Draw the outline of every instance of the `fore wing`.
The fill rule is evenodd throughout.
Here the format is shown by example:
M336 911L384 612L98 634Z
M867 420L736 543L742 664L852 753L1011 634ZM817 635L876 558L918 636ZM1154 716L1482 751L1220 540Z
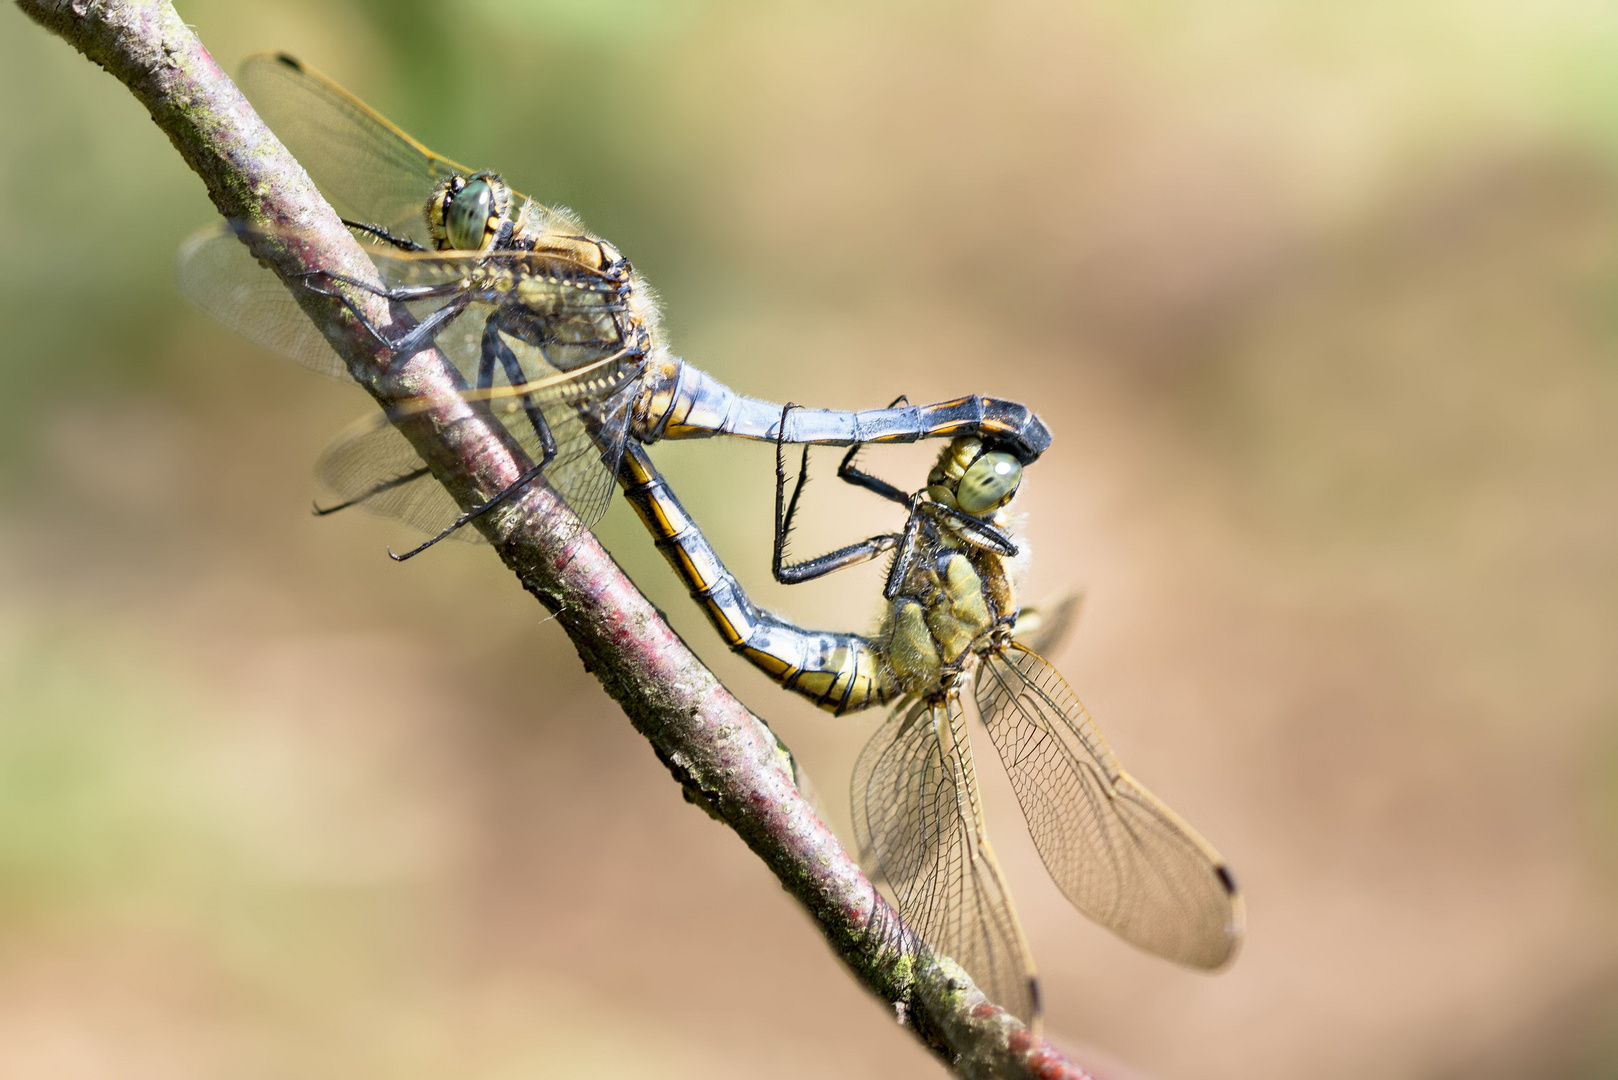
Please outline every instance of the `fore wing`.
M933 949L956 960L991 999L1030 1025L1037 1023L1038 999L1032 960L985 832L960 698L951 695L939 701L902 701L867 744L856 763L852 784L853 814L859 850L871 854L894 895L901 916Z
M1221 967L1236 954L1243 928L1243 908L1234 881L1218 853L1182 819L1123 771L1076 696L1057 672L1036 654L1015 644L1002 653L990 654L978 670L976 696L981 716L1009 774L1037 848L1057 885L1079 910L1132 943L1177 962L1206 970Z
M425 203L435 184L451 175L471 176L472 171L430 151L325 76L285 54L261 53L249 57L238 72L237 83L269 126L302 165L340 215L352 221L378 225L424 245L430 244L424 217Z
M232 227L221 224L202 229L185 240L176 255L176 283L183 296L218 320L250 340L328 376L345 380L349 377L344 363L298 304L289 288L269 269L259 263Z
M507 269L520 274L523 284L521 301L526 310L546 319L551 361L560 367L577 367L619 346L618 319L627 306L616 285L599 272L555 253L503 252L480 256L470 253L405 253L361 239L382 287L438 290L438 294L406 305L418 319L450 300L473 275ZM241 222L209 226L187 238L176 255L177 287L191 302L248 339L330 377L347 380L347 368L300 307L288 286L253 256L243 239L245 233L269 231ZM469 380L476 370L481 320L461 316L438 333L433 341ZM484 311L506 299L497 292L485 292L473 307Z

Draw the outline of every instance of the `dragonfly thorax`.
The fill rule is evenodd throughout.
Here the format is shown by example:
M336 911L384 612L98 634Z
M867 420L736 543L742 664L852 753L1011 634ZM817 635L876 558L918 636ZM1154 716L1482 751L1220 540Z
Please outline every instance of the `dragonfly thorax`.
M943 691L956 677L972 669L980 655L997 645L1000 629L1009 626L1016 609L1014 590L1000 555L963 542L950 531L929 521L923 528L919 554L890 603L881 636L893 681L901 692L925 697Z

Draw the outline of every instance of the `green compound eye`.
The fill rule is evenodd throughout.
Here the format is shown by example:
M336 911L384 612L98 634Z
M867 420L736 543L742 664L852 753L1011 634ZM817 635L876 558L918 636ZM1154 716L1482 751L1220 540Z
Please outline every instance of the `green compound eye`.
M997 509L1009 502L1020 484L1022 466L1013 455L1001 452L992 452L982 456L969 467L957 486L956 501L960 510L973 515L981 515Z
M469 183L451 198L445 217L445 234L451 248L457 250L479 250L483 245L489 221L493 214L494 192L486 179L478 179Z

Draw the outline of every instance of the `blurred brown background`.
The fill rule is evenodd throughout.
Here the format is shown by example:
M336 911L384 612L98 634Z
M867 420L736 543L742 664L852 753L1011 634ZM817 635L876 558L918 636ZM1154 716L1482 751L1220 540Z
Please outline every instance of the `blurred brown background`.
M1248 893L1251 937L1232 971L1206 978L1136 952L1075 915L1042 873L1002 777L986 765L990 819L1041 965L1055 1039L1160 1078L1618 1076L1618 8L1575 0L1285 3L1281 0L826 4L212 0L180 7L227 68L256 48L286 49L325 69L430 145L579 211L659 286L676 351L752 394L850 408L978 391L1034 402L1058 437L1025 486L1031 598L1071 584L1088 593L1082 624L1055 657L1130 767L1223 849ZM3 5L0 38L0 694L0 1075L53 1078L938 1076L941 1072L832 961L806 918L735 838L697 812L489 551L455 544L398 567L383 552L407 534L373 518L311 519L309 464L364 399L247 346L177 300L169 278L175 245L213 215L198 182L120 86ZM756 595L807 622L862 629L876 613L875 571L791 590L768 586L769 449L716 444L660 447L657 457ZM604 537L682 632L798 752L846 836L846 775L876 717L833 720L728 657L622 506ZM808 553L892 524L881 503L832 481L828 451L797 550ZM930 456L911 447L872 460L901 482Z

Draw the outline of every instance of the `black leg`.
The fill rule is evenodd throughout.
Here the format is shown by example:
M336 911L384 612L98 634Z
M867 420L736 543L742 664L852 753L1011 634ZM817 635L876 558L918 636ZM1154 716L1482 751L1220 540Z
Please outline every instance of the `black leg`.
M298 276L302 278L304 286L314 292L339 299L374 338L400 358L408 357L426 346L440 330L465 310L472 300L466 295L457 296L419 322L403 337L396 341L379 330L345 293L313 283L311 279L318 278L340 282L395 302L404 302L451 294L455 291L441 286L424 286L417 289L381 289L349 277L324 271L312 271Z
M912 499L911 495L880 479L857 468L854 464L855 457L862 448L863 444L853 445L840 463L837 475L846 482L865 488L882 497L908 507Z
M850 447L839 466L838 476L846 482L862 487L892 501L909 506L910 496L892 485L855 467L853 461L863 445L857 443ZM886 407L890 410L909 404L907 395L900 395Z
M523 473L518 479L488 500L464 512L435 536L403 554L389 553L395 561L404 561L424 551L503 503L523 489L546 469L556 456L558 447L541 410L524 395L525 411L539 439L542 451L541 460ZM519 361L503 340L492 322L485 330L479 366L479 389L487 390L492 387L494 363L499 361L511 385L521 385L525 380Z
M928 512L940 517L946 517L955 523L955 532L962 539L976 546L990 550L1007 557L1014 557L1018 552L1017 546L1005 532L983 519L966 513L956 508L933 502L920 504Z
M527 470L515 481L490 499L464 512L435 536L402 554L388 552L393 560L402 562L414 557L500 505L522 490L535 479L539 477L554 455L546 455L545 460Z
M465 283L458 280L429 285L386 287L374 284L329 270L314 270L295 275L304 278L320 278L341 283L389 300L407 302L457 294L466 291ZM337 296L342 295L330 289L324 289L306 282L306 287L326 295Z
M328 507L314 506L314 516L325 516L357 505L375 496L408 484L430 474L430 470L424 465L399 476L379 483L358 496Z
M799 499L807 478L809 447L805 446L802 453L799 472L790 499L783 510L785 480L784 463L784 443L777 438L775 471L776 477L772 571L777 580L782 580L785 563L785 552L788 539L799 503ZM788 403L783 410L783 430L786 412L792 408L792 404Z
M918 541L923 515L917 508L920 504L919 498L912 507L912 511L898 545L899 550L890 568L889 574L884 586L884 598L891 601L898 596L915 562Z
M375 224L352 221L348 219L341 219L344 225L353 230L364 233L376 239L406 251L423 252L428 249L413 240L395 235L385 228Z
M477 388L484 391L492 390L494 363L500 363L509 385L515 387L525 383L528 379L518 359L500 333L495 319L491 317L485 326L479 365ZM542 411L531 395L526 393L521 396L524 410L541 446L544 463L548 463L557 453L557 445Z
M778 431L776 461L775 529L772 572L777 581L787 584L796 584L815 579L849 566L869 561L894 547L900 537L891 534L879 535L816 558L792 565L785 562L786 545L807 476L809 446L804 447L799 473L790 500L785 499L784 444L787 414L797 406L789 402L784 406Z
M777 563L774 568L774 577L780 582L786 584L796 584L810 581L847 567L870 561L895 548L902 541L899 534L885 534L875 536L838 550L800 563L785 565Z

